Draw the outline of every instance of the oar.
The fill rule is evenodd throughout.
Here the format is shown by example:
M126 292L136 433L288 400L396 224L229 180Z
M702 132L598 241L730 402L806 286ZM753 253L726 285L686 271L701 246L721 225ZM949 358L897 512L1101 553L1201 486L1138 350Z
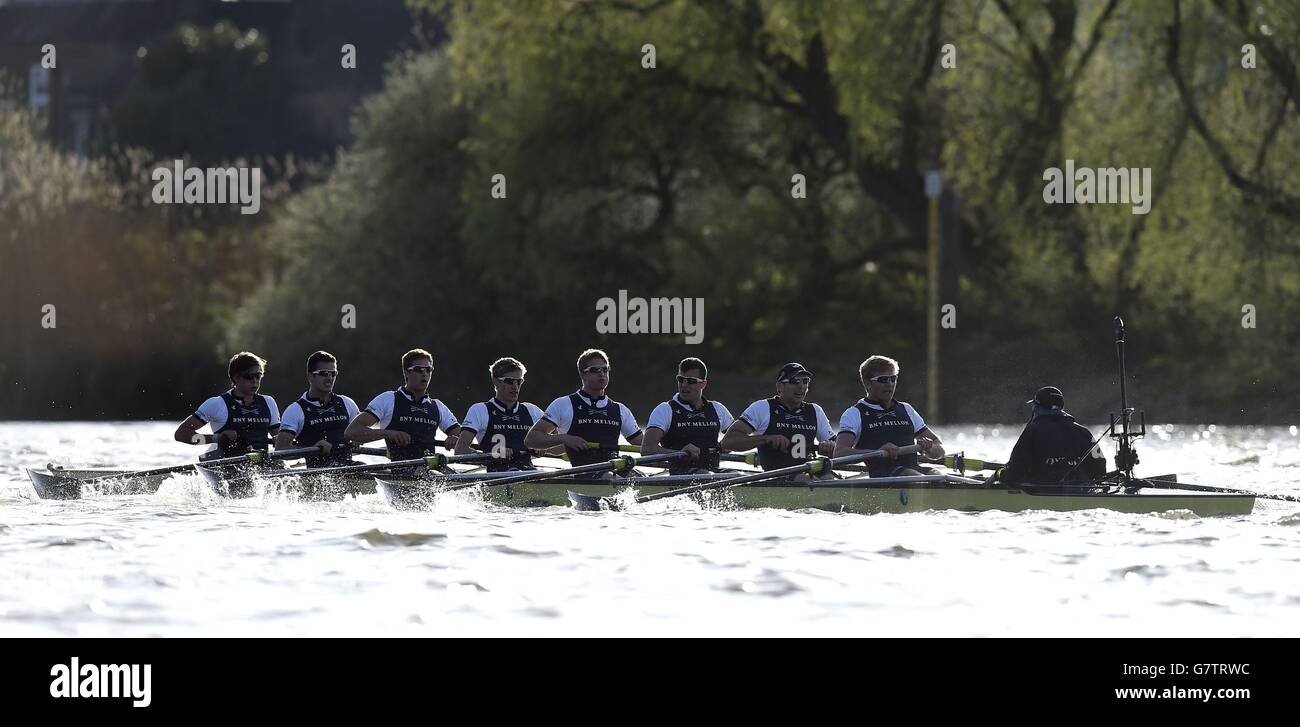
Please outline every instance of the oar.
M975 471L988 470L996 470L1006 467L1005 463L1001 463L965 457L964 453L957 453L943 456L943 463L945 467L963 472L967 470Z
M967 457L962 453L944 455L942 459L943 466L962 472L967 471L995 470L1005 467L1005 463L1001 463ZM755 450L743 453L720 453L720 461L743 463L753 466L758 466L758 456ZM639 452L640 448L634 445L620 445L620 451ZM865 471L869 469L864 466L848 466L841 468L851 471Z
M255 477L260 476L270 479L285 477L309 477L330 476L336 474L386 470L396 467L424 465L431 470L452 462L463 462L493 459L491 453L475 453L463 455L452 456L437 454L418 459L346 466L281 470L264 473L245 471L232 474L215 470L202 466L195 467L213 490L220 494L236 497L244 497L251 493L250 489Z
M995 462L965 457L964 453L946 455L940 460L933 460L934 463L941 463L946 467L963 473L967 471L995 470L1006 466L1004 463ZM740 462L755 466L758 464L757 452L748 452L743 454L721 454L721 461ZM850 465L839 468L850 471L867 471L870 469L864 465Z
M461 455L451 455L435 454L421 458L366 464L348 465L298 470L282 470L264 474L265 477L284 477L308 474L317 475L347 474L410 466L418 466L423 465L430 469L436 469L447 464L490 460L495 458L491 453L470 453Z
M643 464L680 459L687 456L685 452L673 452L636 458L628 456L616 457L608 461L573 467L558 471L554 470L531 472L504 478L472 482L460 483L448 486L441 491L445 492L468 488L482 484L491 486L508 485L543 479L553 479L568 478L575 475L605 471L622 472L632 469Z
M1059 488L1094 489L1107 485L1120 486L1124 488L1163 490L1190 490L1190 492L1208 492L1228 494L1246 494L1253 497L1265 499L1276 499L1283 502L1300 502L1300 497L1295 497L1288 494L1274 494L1227 488L1218 488L1212 485L1194 485L1189 482L1169 482L1158 480L1148 480L1141 477L1134 477L1131 485L1116 484L1112 482L1100 482L1096 485L1078 484L1074 482L1063 482L1057 485L1032 484L1027 486L1048 489ZM1009 486L1022 486L1018 484L1009 484Z
M296 458L320 452L316 446L282 450L269 453L256 451L243 455L204 461L197 463L206 467L214 467L238 464L259 464L265 460L272 459ZM91 485L106 481L130 478L148 477L191 470L197 464L192 462L186 464L146 470L121 473L80 480L72 480L72 478L61 478L73 481L80 485ZM57 470L50 473L58 478Z
M373 447L359 446L351 450L353 454L369 455L376 456L389 456L388 448L378 447ZM430 448L445 447L445 440L435 441Z
M708 490L730 488L766 480L805 473L817 475L847 465L889 455L883 450L873 450L856 454L835 458L818 457L798 465L689 486L659 493L637 497L635 502L639 504ZM597 511L603 509L618 510L617 500L607 497L595 497L569 491L568 496L575 509L582 511ZM917 452L917 445L899 448L899 454L911 454Z
M627 445L620 445L618 449L621 451L628 452L639 453L641 448L635 445L625 444ZM585 449L590 450L595 450L600 449L599 443L595 442L588 442ZM557 456L566 461L571 461L566 447L566 451Z

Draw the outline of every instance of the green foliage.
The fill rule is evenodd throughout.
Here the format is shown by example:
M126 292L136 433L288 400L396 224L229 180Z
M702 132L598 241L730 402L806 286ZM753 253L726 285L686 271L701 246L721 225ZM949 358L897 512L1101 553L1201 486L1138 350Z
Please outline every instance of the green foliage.
M504 353L524 357L545 395L572 384L568 351L604 344L638 391L621 393L642 406L666 392L645 387L682 355L704 354L721 381L767 380L774 365L795 358L815 368L829 406L853 395L855 364L871 352L896 355L909 373L905 396L922 404L927 215L922 178L936 168L960 203L943 224L960 242L960 274L943 299L958 304L958 329L944 332L946 418L1015 419L1025 393L1048 381L1099 395L1113 379L1109 318L1118 312L1130 320L1137 394L1167 417L1288 420L1300 396L1291 344L1300 332L1300 189L1298 89L1300 14L1289 0L1141 3L1128 0L915 0L577 0L522 3L412 0L411 5L449 30L449 45L393 63L383 91L356 109L356 144L341 155L325 181L296 195L261 238L265 280L251 297L250 265L210 276L209 310L185 315L210 323L228 315L225 300L241 304L224 348L251 348L295 363L313 349L329 348L373 387L405 347L432 346L457 403L488 361ZM677 336L597 336L594 303L622 289L631 295L705 297L707 345L686 348ZM1154 187L1150 214L1134 216L1129 205L1046 205L1043 172L1069 159L1082 167L1151 167ZM256 50L234 48L237 31L227 29L189 45L181 33L167 47L178 56L151 72L156 93L202 88L210 66L235 70L224 88L257 87ZM40 216L78 204L78 187L49 184L51 200L12 212ZM183 227L199 247L241 234L231 220ZM156 100L132 106L148 138L161 137ZM151 249L147 230L115 237L114 249ZM1241 68L1242 44L1259 47L1259 68ZM359 328L340 327L341 305L357 305ZM1241 328L1243 304L1258 309L1258 329ZM790 196L794 174L806 176L808 199ZM956 46L957 68L938 65L945 43ZM734 389L729 402L767 393L751 385ZM1112 405L1101 399L1075 408L1092 417ZM496 174L507 178L507 199L489 195ZM654 44L657 68L643 68L644 45ZM174 138L191 153L202 140Z
M122 145L146 147L161 156L187 156L204 164L235 156L281 152L290 139L283 122L286 112L276 80L268 63L271 51L267 38L256 29L241 30L224 19L209 29L184 23L147 49L139 61L138 82L114 109L112 121Z
M40 124L22 109L0 109L0 254L4 283L0 288L0 368L6 372L3 414L13 416L141 417L180 413L195 403L177 395L221 385L219 337L245 299L273 269L277 259L259 221L251 221L230 210L201 206L186 208L153 205L151 171L161 163L140 149L128 149L88 160L54 148L40 138ZM292 182L309 170L279 167L274 160L253 160L271 179L262 187L263 207L259 220L270 219ZM41 328L42 307L55 305L57 328Z

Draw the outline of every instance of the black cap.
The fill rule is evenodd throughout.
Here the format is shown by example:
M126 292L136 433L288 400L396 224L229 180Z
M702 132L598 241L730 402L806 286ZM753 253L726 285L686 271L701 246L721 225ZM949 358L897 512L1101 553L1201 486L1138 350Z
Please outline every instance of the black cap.
M1052 386L1046 386L1039 389L1033 398L1025 403L1030 404L1036 404L1048 407L1064 408L1064 396L1060 389Z
M812 377L812 372L805 368L802 364L796 362L792 362L784 365L780 370L776 379L777 382L791 382L795 377L803 376Z

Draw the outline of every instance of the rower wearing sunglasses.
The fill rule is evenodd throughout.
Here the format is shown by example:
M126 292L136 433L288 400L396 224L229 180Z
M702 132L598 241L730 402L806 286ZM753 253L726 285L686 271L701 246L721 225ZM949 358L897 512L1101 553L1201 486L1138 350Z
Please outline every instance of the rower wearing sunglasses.
M806 401L813 373L799 363L792 361L781 368L776 379L776 396L753 402L726 432L720 445L733 452L757 448L759 465L766 471L801 464L821 454L829 456L833 450L835 438L824 410L819 405ZM820 478L832 478L835 473L828 471L821 474ZM800 474L793 479L810 480L809 474Z
M476 442L480 450L498 455L487 466L488 472L536 469L532 461L532 453L524 444L525 437L535 423L543 419L543 411L534 404L520 401L522 388L526 378L526 366L521 362L511 357L503 357L494 362L489 369L495 396L486 401L472 405L465 416L456 445L456 454L467 454L475 451L473 446Z
M609 398L606 394L611 372L608 356L602 350L588 349L576 361L582 385L578 391L555 399L525 437L525 444L532 449L543 450L558 446L564 447L573 466L591 464L608 461L620 455L619 446L620 433L631 444L641 446L643 434L632 412L624 405ZM593 442L596 448L588 447Z
M927 427L923 419L910 404L894 399L900 369L896 360L885 356L872 355L860 364L859 373L866 395L844 412L841 418L834 456L839 457L875 450L885 450L889 458L873 459L866 462L871 477L920 475L929 471L921 467L917 454L899 456L899 448L919 443L930 458L939 459L945 454L939 436Z
M254 450L266 452L271 438L280 428L280 413L274 399L258 393L267 362L263 358L248 352L239 352L228 361L228 375L232 386L226 393L206 399L198 409L179 425L174 435L177 441L188 444L215 445L200 457L200 461L246 454ZM199 434L198 430L206 425L210 427L212 434Z
M732 424L733 418L727 408L719 402L706 399L703 394L707 385L707 366L700 358L685 358L679 364L676 379L678 391L671 399L658 405L649 417L641 450L642 456L680 451L688 452L687 460L674 460L669 465L669 474L686 474L716 471L720 468L720 434Z
M460 429L459 423L445 404L427 394L433 371L432 354L422 349L413 349L403 355L401 361L404 378L404 386L377 395L360 414L349 423L345 431L346 438L355 443L364 443L384 438L390 459L396 460L416 459L436 453L436 436L439 429L447 435L447 449L454 448Z
M351 398L334 392L339 371L336 357L326 351L316 351L308 358L306 366L308 389L284 410L280 429L274 440L276 450L316 446L321 449L321 454L306 456L305 461L308 468L351 464L351 445L345 434L349 422L359 415L359 408Z

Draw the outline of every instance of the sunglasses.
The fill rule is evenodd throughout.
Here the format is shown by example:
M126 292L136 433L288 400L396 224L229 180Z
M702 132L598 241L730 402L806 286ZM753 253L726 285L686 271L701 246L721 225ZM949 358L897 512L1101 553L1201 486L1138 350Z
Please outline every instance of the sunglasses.
M868 380L878 384L893 383L897 381L899 375L895 374L896 375L882 375L869 378Z
M422 373L426 373L430 374L434 371L432 366L411 366L406 369L409 372Z
M694 385L704 383L707 379L685 376L680 374L675 377L678 384L687 384Z
M517 378L513 377L497 377L497 381L507 385L517 385L522 386L526 378L521 377Z
M339 372L336 370L315 370L310 372L312 375L325 377L330 378L337 377Z
M261 380L265 374L261 372L251 373L245 373L239 374L239 378L249 381L254 381Z
M788 383L807 386L811 381L811 377L796 377L796 378L787 380L782 383Z
M604 374L610 371L611 367L607 365L602 366L590 366L582 369L582 373L593 374Z

